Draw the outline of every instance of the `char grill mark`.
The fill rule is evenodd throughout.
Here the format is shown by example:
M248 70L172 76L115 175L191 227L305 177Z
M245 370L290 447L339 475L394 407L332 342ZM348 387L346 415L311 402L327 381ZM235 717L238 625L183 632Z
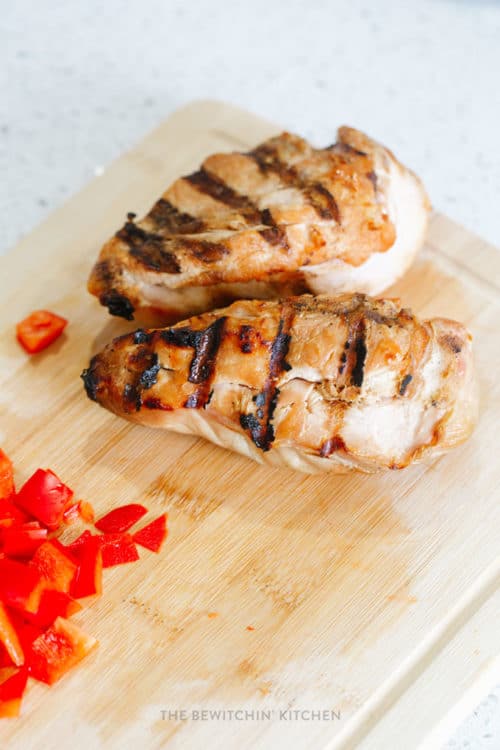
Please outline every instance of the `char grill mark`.
M187 252L193 257L205 263L214 263L221 260L225 256L229 254L229 249L222 243L205 240L201 240L194 237L187 239L180 239L177 244L181 248Z
M142 397L138 383L129 383L125 385L123 392L123 399L124 409L127 414L133 411L139 411L142 404Z
M133 340L134 344L150 344L153 338L153 333L148 333L143 329L139 329L134 332L133 336Z
M363 320L360 320L358 327L354 347L355 361L351 370L351 381L354 386L361 388L364 377L364 367L367 351L365 337L365 325Z
M152 233L149 233L134 222L134 214L130 213L128 215L128 219L122 228L116 232L116 237L120 239L130 246L134 246L140 244L148 239L161 237Z
M101 284L108 287L112 287L115 277L116 269L113 268L113 264L108 260L102 260L97 263L94 268L94 272ZM121 275L120 270L117 274Z
M364 310L359 308L363 301L362 295L360 296L357 304L353 309L346 313L348 328L347 336L342 354L340 359L339 374L344 376L344 385L349 384L361 388L364 377L364 369L367 352L366 343L366 315Z
M163 340L168 344L180 347L187 347L196 348L197 345L203 331L196 331L187 326L182 328L169 328L161 331L160 335Z
M340 212L334 197L325 186L318 182L311 183L301 177L297 169L288 165L281 160L276 149L268 144L264 144L246 154L255 161L263 174L274 172L284 184L291 187L295 187L303 192L318 215L322 219L334 220L340 224Z
M87 396L93 401L97 402L97 393L99 382L99 378L95 372L95 368L97 365L97 356L94 356L91 360L88 368L84 369L80 377L82 378Z
M145 389L151 388L157 381L157 376L160 369L160 365L157 353L153 353L151 356L151 361L149 365L142 373L139 381L142 388Z
M263 225L267 228L258 231L263 239L271 245L289 251L289 246L286 231L283 227L276 225L272 216L271 212L268 208L261 210L248 196L238 193L231 188L221 179L203 168L185 178L200 191L237 211L249 222L255 225ZM205 249L209 243L204 242L202 247L196 248L192 239L189 250L197 257L207 262L220 259L227 251L224 245L219 244L217 252L214 242L212 249ZM222 252L219 248L225 248Z
M102 305L108 308L110 314L122 317L128 320L132 320L134 316L134 307L131 301L123 294L115 288L115 283L119 285L121 282L122 270L115 271L114 264L108 260L104 260L95 265L95 276L100 287L105 290L99 296L99 300Z
M140 410L143 403L143 392L151 388L157 381L157 377L161 367L158 356L156 352L151 351L151 345L153 338L145 334L146 338L140 335L141 342L133 352L128 357L127 367L132 376L132 380L124 385L123 396L123 401L124 409L127 413ZM141 330L139 333L144 334Z
M189 234L203 231L205 226L203 221L184 212L179 211L171 202L161 197L153 207L150 212L149 217L158 229L167 234Z
M299 180L299 176L297 170L293 167L288 165L280 159L277 148L267 143L265 143L245 154L249 157L254 160L262 173L266 174L270 172L277 174L280 179L284 184L292 186L298 184Z
M282 249L286 251L290 249L285 228L277 225L276 226L267 228L263 230L260 230L260 234L264 240L274 247Z
M140 262L144 267L154 271L172 274L176 274L181 273L181 267L175 255L162 248L163 240L159 239L150 239L139 246L130 248L130 254Z
M240 414L240 424L243 429L248 431L255 445L265 451L271 446L265 447L261 444L261 423L255 415L251 414Z
M130 300L122 294L113 289L112 289L99 296L99 300L102 305L108 308L111 315L122 317L127 320L133 320L135 308Z
M261 392L254 397L256 409L255 413L245 414L240 414L240 423L243 429L248 431L252 440L257 447L264 451L269 451L275 438L272 420L279 396L280 391L276 384L282 372L292 369L286 359L291 339L289 332L293 321L293 309L284 305L280 319L276 336L272 344L269 363L269 372Z
M127 221L122 229L117 232L116 236L128 245L130 254L146 268L154 271L172 274L176 274L181 272L181 268L175 255L164 248L164 238L159 234L145 230L132 221Z
M185 408L202 408L207 405L210 395L210 390L215 370L217 355L222 341L224 328L227 318L224 316L216 320L204 330L194 331L190 328L173 328L162 331L160 335L170 345L193 348L194 352L190 365L188 381L199 386L195 392L189 396L184 404Z
M237 211L249 221L255 224L264 224L273 223L269 211L261 211L251 200L248 196L236 192L221 179L203 168L198 171L184 178L192 184L198 191L208 195L217 201L224 204Z
M227 317L221 317L215 321L202 332L198 340L194 355L190 367L189 382L197 384L206 384L208 379L212 376L214 370L216 358L222 338L222 333Z
M281 248L286 251L290 250L285 227L275 224L269 209L264 209L261 213L261 223L267 225L265 229L260 230L260 234L264 240L273 246Z
M320 183L315 183L306 190L310 202L320 217L327 220L333 220L340 224L341 220L338 204L332 194Z
M243 325L240 327L239 336L240 350L246 354L252 352L254 348L254 344L253 340L254 336L254 329L249 325Z
M399 390L399 394L400 396L404 396L406 392L407 388L411 381L412 381L413 377L411 374L406 374L408 375L405 375L401 382Z

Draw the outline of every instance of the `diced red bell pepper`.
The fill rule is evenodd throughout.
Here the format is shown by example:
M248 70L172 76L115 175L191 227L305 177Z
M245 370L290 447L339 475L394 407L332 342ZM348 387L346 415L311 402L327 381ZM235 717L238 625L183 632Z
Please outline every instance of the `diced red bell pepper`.
M52 589L48 589L43 592L41 599L40 605L36 613L23 613L24 619L38 628L44 629L52 625L57 617L68 617L74 614L81 609L81 605L67 594Z
M13 468L12 462L6 454L0 449L0 500L8 500L14 495L15 489L14 485Z
M7 667L13 667L13 663L4 645L0 642L0 670L1 670Z
M38 570L32 566L13 560L6 558L0 560L0 600L6 604L16 609L29 612L36 612L39 606L42 593L47 584L42 578Z
M33 312L16 326L16 332L18 340L26 351L31 354L40 352L47 347L61 335L68 322L67 320L49 311L43 310Z
M13 718L19 716L23 696L26 686L28 674L28 670L24 668L17 671L0 684L0 718Z
M82 605L77 601L73 598L66 595L67 599L66 603L64 606L66 611L64 613L62 605L61 608L61 614L57 616L67 618L71 617L83 609ZM53 592L58 594L59 596L63 596L63 594L59 592Z
M32 643L43 633L44 628L27 621L24 617L29 617L32 615L26 612L20 613L14 610L9 610L10 615L25 655L25 664L30 652Z
M73 548L73 552L79 564L77 572L71 588L71 595L77 599L93 595L100 595L102 592L102 581L103 557L99 537L93 536L89 534L89 537L81 544Z
M0 666L0 685L4 683L8 679L12 676L17 673L19 668L13 665L9 659L9 664L4 665Z
M90 539L93 538L94 535L87 529L78 537L72 542L68 546L68 550L73 554L78 551L79 548Z
M82 659L97 645L96 639L87 635L78 627L62 617L58 617L50 628L33 642L30 655L28 657L31 677L48 684L53 684Z
M154 552L159 552L168 534L167 527L167 514L164 513L149 524L145 526L134 534L132 538L134 542Z
M27 524L19 527L15 526L3 529L1 534L2 548L5 554L14 557L30 557L44 541L46 541L48 532L46 528L37 527L33 528Z
M32 615L23 611L22 613L9 607L5 607L7 613L14 628L26 660L26 655L29 654L32 642L43 633L43 629L25 620L24 618ZM15 665L4 644L0 640L0 669L8 667L15 668Z
M3 498L5 499L0 499L0 528L11 527L9 526L21 525L26 522L27 522L28 518L27 514L18 507L11 500Z
M24 665L24 653L13 623L5 606L0 601L0 639L13 663L18 667Z
M99 530L105 533L118 533L127 531L141 518L147 513L147 509L143 506L139 504L128 504L114 509L101 518L95 523L95 527Z
M136 546L130 534L125 533L123 534L120 533L116 534L103 534L96 537L99 541L102 551L103 567L106 568L125 563L137 561L139 557Z
M78 567L76 561L72 558L70 550L62 545L57 539L52 539L43 543L36 551L30 563L31 566L38 570L45 582L47 588L51 588L64 593L69 593L70 589Z
M64 512L71 503L73 496L73 491L65 485L61 481L51 470L38 469L27 481L16 496L16 504L51 530L55 530L61 525Z

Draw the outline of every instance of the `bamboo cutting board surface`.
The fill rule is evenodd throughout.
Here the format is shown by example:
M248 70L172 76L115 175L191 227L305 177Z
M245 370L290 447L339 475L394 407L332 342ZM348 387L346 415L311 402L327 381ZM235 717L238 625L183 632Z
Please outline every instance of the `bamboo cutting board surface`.
M469 443L429 465L378 476L310 476L263 467L197 439L132 426L87 401L78 376L94 350L131 325L111 318L85 290L86 277L103 241L120 225L127 211L145 212L173 178L196 167L213 150L242 150L278 131L277 127L225 104L201 101L179 111L19 244L14 252L0 260L1 321L0 366L0 442L16 463L20 483L39 466L50 466L82 497L92 501L99 515L115 505L141 501L155 514L167 509L171 534L162 554L142 553L140 562L106 571L104 596L77 615L76 621L101 643L82 665L51 689L33 684L26 696L22 718L0 725L0 746L22 750L61 748L274 748L286 742L290 748L416 748L466 691L489 672L498 646L498 543L500 530L498 436L500 412L500 359L498 328L500 317L500 254L441 215L434 215L425 249L408 275L390 291L423 316L443 315L464 321L473 332L482 397L480 425ZM28 358L15 342L13 327L28 311L44 306L71 320L63 339L37 358ZM254 712L203 720L194 718L201 709ZM316 719L310 709L326 712Z

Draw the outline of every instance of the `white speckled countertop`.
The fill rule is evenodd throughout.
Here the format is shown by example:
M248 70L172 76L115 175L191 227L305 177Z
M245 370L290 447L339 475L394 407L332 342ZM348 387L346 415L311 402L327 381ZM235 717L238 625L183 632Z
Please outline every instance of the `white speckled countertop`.
M382 140L423 177L435 207L500 246L500 150L498 132L500 117L500 3L496 0L421 0L417 2L354 0L288 0L285 4L270 0L191 0L143 0L134 4L116 0L86 0L80 3L59 0L2 2L0 64L0 207L4 220L0 252L5 250L177 107L194 98L219 98L243 106L300 133L320 145L331 142L338 124L349 123ZM500 686L487 697L447 744L447 750L497 750L500 746Z

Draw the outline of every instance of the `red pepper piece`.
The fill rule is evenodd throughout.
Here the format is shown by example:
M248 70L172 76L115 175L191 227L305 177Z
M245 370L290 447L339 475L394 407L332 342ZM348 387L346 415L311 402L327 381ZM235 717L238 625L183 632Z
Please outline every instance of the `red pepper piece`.
M93 595L100 595L102 592L102 581L103 557L99 538L89 534L85 541L74 548L74 552L79 564L77 572L71 588L71 595L77 599Z
M132 538L134 542L154 552L159 552L168 534L167 525L167 514L164 513L149 524L145 526L134 534Z
M0 600L4 603L16 609L29 612L36 612L39 606L42 593L46 585L39 572L33 567L17 561L6 558L0 559Z
M11 660L9 660L9 663L4 665L0 666L0 685L4 683L5 681L18 672L18 668L12 664Z
M43 543L36 551L30 563L30 565L38 570L45 582L47 588L51 588L64 593L69 593L70 589L78 567L76 561L71 557L71 552L56 539L52 539Z
M31 676L38 680L49 684L53 684L82 659L97 645L97 640L87 635L78 627L62 617L58 617L50 628L33 642L28 660Z
M147 513L147 509L143 506L139 504L129 504L114 509L101 518L95 523L95 527L99 530L105 533L118 533L127 531L141 518Z
M95 537L99 542L102 551L103 567L106 568L125 563L137 561L139 557L136 546L130 534L124 534L105 534Z
M69 617L81 609L81 605L65 593L51 589L47 589L42 595L39 608L35 614L23 613L24 619L38 628L44 629L52 625L55 620L58 616L65 617Z
M17 525L21 525L28 521L28 516L9 499L0 499L0 528L3 528Z
M51 470L38 469L27 481L16 496L16 504L51 530L55 530L61 525L64 512L71 503L73 491L65 485L61 481Z
M19 639L25 655L25 661L30 652L32 643L42 634L44 629L30 622L27 622L24 618L32 615L25 612L21 613L14 610L9 609L9 613L16 630Z
M38 548L47 538L48 532L46 528L36 527L34 528L27 524L20 527L16 527L4 528L1 534L2 543L2 547L5 554L14 557L29 557L35 553Z
M27 661L31 652L31 645L44 631L44 629L26 620L25 617L32 617L31 613L22 612L6 607L7 611L14 626L25 656L25 666L28 666ZM12 662L5 651L4 656L9 659L8 664L12 666ZM2 665L7 666L7 663L4 657Z
M3 644L12 662L18 667L24 665L24 653L13 623L5 606L0 601L0 640Z
M23 696L26 686L28 674L28 670L24 668L19 670L2 682L0 684L0 718L13 718L19 716Z
M22 528L25 529L41 529L43 528L39 521L33 520L35 521L27 521L22 524Z
M43 310L39 310L32 313L16 326L16 334L18 340L26 351L31 354L39 352L47 347L61 335L68 322L67 320L49 311Z
M15 492L13 472L13 466L11 461L7 455L0 449L0 500L8 500L13 496Z
M0 670L9 667L13 667L13 663L4 645L0 642Z
M78 551L78 549L90 539L94 537L89 530L85 530L84 532L71 543L68 546L68 550L73 554Z

